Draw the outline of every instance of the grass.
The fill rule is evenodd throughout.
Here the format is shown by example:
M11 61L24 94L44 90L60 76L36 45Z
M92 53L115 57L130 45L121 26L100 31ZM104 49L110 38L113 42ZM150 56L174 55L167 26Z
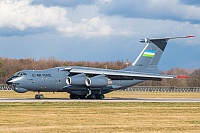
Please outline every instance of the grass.
M94 132L150 132L200 132L200 103L83 103L50 103L0 103L0 131L3 132L58 132L79 132L83 133Z
M27 133L31 132L35 133L42 132L40 133L59 132L71 132L73 133L78 132L82 133L95 132L99 133L100 132L104 133L107 132L113 133L120 132L134 132L157 133L164 132L168 133L175 132L180 133L184 132L189 133L196 133L200 132L200 103L157 103L117 102L112 103L104 102L57 102L53 103L47 102L37 102L33 103L0 103L0 132L8 133L13 132ZM106 97L138 97L136 98L153 97L160 98L164 97L185 98L183 97L194 98L199 98L200 94L198 93L172 93L128 92L114 92L106 95ZM26 97L33 98L35 93L30 92L24 94L20 94L10 91L6 92L4 91L0 91L0 97ZM65 93L44 93L45 96L49 98L59 97L64 98L69 96Z

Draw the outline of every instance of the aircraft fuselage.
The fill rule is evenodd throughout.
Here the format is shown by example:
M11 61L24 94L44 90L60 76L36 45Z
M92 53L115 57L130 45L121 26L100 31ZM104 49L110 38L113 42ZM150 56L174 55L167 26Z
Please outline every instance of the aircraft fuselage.
M65 67L58 67L49 69L41 70L24 70L17 72L14 76L9 79L8 79L6 83L13 86L15 91L19 93L24 93L28 91L41 92L67 92L71 94L85 96L88 94L89 88L91 91L91 93L96 95L101 94L101 95L105 94L114 90L125 88L139 83L143 81L144 80L126 79L122 79L114 77L111 82L112 84L104 86L100 86L88 87L85 83L78 85L70 85L66 82L68 78L78 74L75 73L73 74L67 71L63 71ZM104 71L108 71L110 70L104 69L99 69L98 70ZM75 67L81 69L86 69L83 67ZM91 75L86 75L86 77L91 77ZM89 69L93 70L92 68ZM96 68L93 69L96 70Z

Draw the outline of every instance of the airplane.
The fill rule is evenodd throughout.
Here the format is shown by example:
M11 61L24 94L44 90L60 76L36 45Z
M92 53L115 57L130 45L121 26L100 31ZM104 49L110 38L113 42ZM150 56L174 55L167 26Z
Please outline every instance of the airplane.
M139 40L142 43L146 43L146 45L134 62L129 66L125 68L120 70L104 69L87 67L71 66L64 66L58 67L42 70L23 70L16 73L10 78L6 82L7 85L12 86L14 91L20 93L24 93L29 91L38 92L35 96L35 99L43 99L44 95L39 92L66 92L70 94L70 99L104 99L104 94L117 90L121 89L125 89L131 86L138 84L147 80L151 80L160 81L165 78L169 79L178 78L187 78L187 76L177 75L167 75L163 74L159 71L157 66L169 40L171 39L184 38L190 38L195 36L181 36L179 37L152 38L147 38Z

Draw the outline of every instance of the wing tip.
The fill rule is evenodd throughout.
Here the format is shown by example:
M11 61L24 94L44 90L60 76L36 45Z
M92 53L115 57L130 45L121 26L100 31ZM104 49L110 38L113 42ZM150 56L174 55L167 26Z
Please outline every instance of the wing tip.
M184 37L188 38L192 38L196 36L193 35L189 35Z
M176 77L182 79L182 78L187 79L188 77L189 76L179 75Z

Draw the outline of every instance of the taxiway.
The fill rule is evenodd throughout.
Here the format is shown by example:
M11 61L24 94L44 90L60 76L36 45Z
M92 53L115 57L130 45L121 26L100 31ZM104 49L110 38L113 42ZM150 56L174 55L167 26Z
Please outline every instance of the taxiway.
M0 102L200 102L200 98L106 98L102 100L98 100L84 99L77 99L61 98L46 98L42 99L26 98L0 98Z

